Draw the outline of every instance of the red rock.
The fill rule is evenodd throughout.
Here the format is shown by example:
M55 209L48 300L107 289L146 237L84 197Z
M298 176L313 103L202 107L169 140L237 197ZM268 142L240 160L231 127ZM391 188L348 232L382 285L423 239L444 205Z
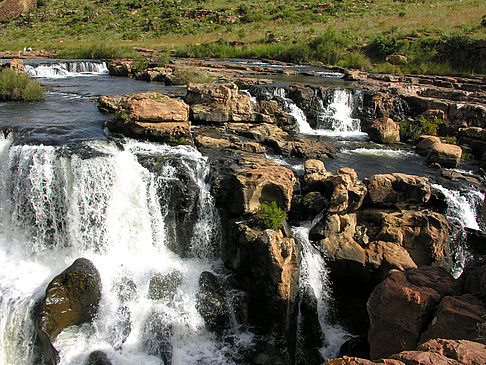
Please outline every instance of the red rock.
M392 355L391 357L402 362L406 365L460 365L460 363L454 360L440 354L431 352L413 351L405 351L398 354Z
M452 359L459 361L459 363L467 365L482 365L486 364L486 345L481 343L464 340L457 340L435 339L422 344L417 349L423 351L428 351L440 354Z

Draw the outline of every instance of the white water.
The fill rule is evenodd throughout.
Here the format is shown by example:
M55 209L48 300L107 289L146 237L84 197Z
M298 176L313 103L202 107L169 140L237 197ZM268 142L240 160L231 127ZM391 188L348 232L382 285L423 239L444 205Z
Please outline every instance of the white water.
M91 76L95 75L108 74L108 70L105 62L81 61L67 61L65 62L61 62L44 64L30 65L28 64L24 65L25 72L32 77L49 78L60 78L82 76Z
M206 181L208 166L206 159L195 149L188 147L171 147L127 140L122 149L103 142L91 142L86 146L100 153L85 159L54 147L44 146L14 146L10 138L0 137L0 171L2 175L0 191L0 286L2 297L0 304L0 364L35 364L33 349L34 330L29 315L34 302L41 297L49 281L80 257L87 257L99 270L103 287L98 316L92 325L74 326L63 331L53 344L60 350L61 364L83 364L92 351L103 350L115 364L163 364L162 358L152 355L162 350L154 347L155 332L170 329L169 343L172 348L172 364L232 364L231 354L252 345L250 333L234 332L236 344L227 348L208 331L195 306L199 277L202 271L215 269L220 264L211 258L218 247L219 218ZM167 249L167 203L170 198L170 188L180 164L172 165L171 159L181 160L199 189L199 213L194 232L190 258L183 259ZM174 271L181 273L182 281L171 300L152 300L147 297L149 281L154 273L165 274ZM160 175L150 172L138 162L137 156L163 156ZM119 296L120 288L130 288L130 282L136 287L131 296ZM128 318L132 328L125 341L121 329Z
M313 130L311 126L310 126L304 113L292 100L286 97L286 92L284 88L278 88L274 90L274 95L281 98L284 103L284 111L295 119L299 132L303 134L313 134Z
M343 149L340 153L352 154L356 154L366 156L383 156L393 158L409 156L413 156L415 154L413 151L409 151L397 149L391 149L369 148L357 148L351 150L347 149Z
M299 279L299 286L301 291L301 295L306 292L315 297L317 304L317 311L319 322L323 336L323 345L319 350L323 359L329 359L338 355L341 345L350 338L350 334L341 327L337 325L333 325L329 323L330 307L332 300L332 296L328 274L328 270L324 259L320 253L311 244L309 240L309 233L312 227L323 217L320 213L314 220L300 227L293 227L292 231L295 238L301 245L301 263ZM305 330L299 327L298 334Z
M447 207L446 215L448 220L451 225L451 241L452 253L455 263L453 270L453 274L456 278L462 273L465 263L470 254L465 246L466 236L465 228L477 230L481 230L480 218L478 215L478 207L481 207L484 200L484 194L479 191L472 189L463 192L455 190L450 190L438 184L431 184L432 187L442 192L446 199Z

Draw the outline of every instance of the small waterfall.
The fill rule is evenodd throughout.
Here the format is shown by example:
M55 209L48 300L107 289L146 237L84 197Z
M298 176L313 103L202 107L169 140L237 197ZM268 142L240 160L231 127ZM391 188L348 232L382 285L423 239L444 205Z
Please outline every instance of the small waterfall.
M65 147L14 145L10 137L0 139L0 280L0 364L37 364L33 343L35 334L30 316L34 303L42 296L49 281L79 257L89 258L99 270L103 288L99 311L93 326L85 325L68 328L57 337L54 345L60 350L61 364L84 364L91 351L102 350L115 364L161 364L170 357L173 365L202 363L233 364L238 351L252 346L252 333L237 330L231 334L233 343L230 347L206 329L204 321L195 306L201 272L218 270L221 264L213 258L219 247L220 220L208 184L208 160L192 147L182 146L177 147L126 140L120 148L108 142L87 142L74 153ZM171 204L179 186L186 186L197 191L194 197L196 206L188 257L182 258L169 249L171 241L179 242L180 236L169 234L170 228L182 223L175 220ZM168 276L176 283L169 299L152 299L148 293L153 276Z
M481 209L484 199L484 194L477 190L473 189L469 189L465 191L450 190L438 184L431 184L431 187L440 191L445 196L447 205L446 215L451 227L451 245L453 260L454 261L453 274L455 277L459 277L463 270L466 261L469 256L466 245L466 233L465 228L469 228L475 230L483 230L484 225L478 215L478 213Z
M82 76L90 76L95 75L108 74L106 62L94 61L67 61L63 62L32 64L25 64L24 67L26 73L32 77L51 78L60 78Z
M284 111L289 115L295 119L299 132L303 134L314 134L314 131L307 121L307 119L304 113L291 99L286 97L286 92L284 88L276 88L274 91L274 96L279 97L283 101Z
M341 345L351 336L343 329L337 325L333 325L328 322L330 313L330 306L332 299L327 267L325 261L320 252L313 247L308 238L310 229L323 217L320 213L314 220L301 227L295 227L292 229L294 236L301 246L301 263L299 281L300 284L301 298L312 296L316 301L318 319L321 331L323 336L322 341L322 346L319 350L323 359L328 359L338 355ZM298 329L298 339L305 330L301 327L299 320Z
M327 106L322 105L322 114L319 116L317 129L322 130L329 130L341 134L349 134L361 132L360 120L352 117L353 111L361 102L361 94L358 90L344 89L328 89L329 97L328 95L329 102Z

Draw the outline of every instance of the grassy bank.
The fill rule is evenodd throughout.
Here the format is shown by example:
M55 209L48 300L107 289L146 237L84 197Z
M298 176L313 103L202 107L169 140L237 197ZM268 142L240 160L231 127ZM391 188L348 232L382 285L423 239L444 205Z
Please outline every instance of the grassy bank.
M44 91L40 84L30 79L30 77L25 74L16 72L16 71L6 68L0 72L0 100L5 101L39 101L44 100L45 96Z
M486 2L479 0L448 0L444 1L422 0L374 0L358 2L350 0L332 1L306 0L290 3L280 0L261 0L249 3L238 0L227 1L213 0L200 1L139 0L52 0L47 2L40 0L38 8L12 20L3 23L0 32L0 48L18 50L26 46L62 49L59 56L69 58L104 58L133 57L133 46L171 50L178 55L197 57L207 56L222 57L270 58L293 62L321 62L325 64L387 72L451 73L473 74L486 72L474 65L472 55L476 39L486 39ZM397 53L407 56L408 62L386 63L386 55Z

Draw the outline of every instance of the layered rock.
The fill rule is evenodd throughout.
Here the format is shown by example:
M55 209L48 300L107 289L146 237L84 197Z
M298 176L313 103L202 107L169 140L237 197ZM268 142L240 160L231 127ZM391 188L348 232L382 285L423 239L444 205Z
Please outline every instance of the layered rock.
M101 297L101 282L99 274L94 265L87 259L81 258L76 260L73 264L51 281L47 287L46 291L35 317L35 325L38 336L42 344L45 358L48 364L57 364L58 360L58 354L52 343L62 330L70 326L91 322L96 314L99 301Z

